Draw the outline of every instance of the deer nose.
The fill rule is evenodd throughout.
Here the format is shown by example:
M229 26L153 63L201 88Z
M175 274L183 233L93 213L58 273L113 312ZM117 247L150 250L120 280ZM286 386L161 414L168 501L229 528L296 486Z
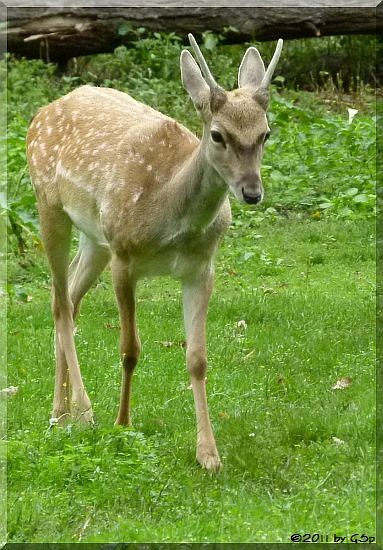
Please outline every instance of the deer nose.
M242 193L244 200L247 204L255 204L259 203L262 199L262 193L258 192L254 194L250 194L245 192L244 188L242 186Z

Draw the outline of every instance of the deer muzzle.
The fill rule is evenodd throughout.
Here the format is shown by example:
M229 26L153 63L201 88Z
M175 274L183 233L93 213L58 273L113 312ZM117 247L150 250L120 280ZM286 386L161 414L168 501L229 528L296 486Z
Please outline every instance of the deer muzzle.
M254 174L252 175L247 175L240 180L239 184L242 194L243 200L248 204L257 204L261 202L263 198L263 188L261 179L259 175Z

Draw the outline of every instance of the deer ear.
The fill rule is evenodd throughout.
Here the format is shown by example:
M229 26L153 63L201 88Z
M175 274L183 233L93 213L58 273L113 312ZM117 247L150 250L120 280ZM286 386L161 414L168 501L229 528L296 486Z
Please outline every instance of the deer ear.
M181 74L182 84L187 91L197 109L200 110L210 101L210 89L203 77L201 71L193 57L187 50L183 50L180 57Z
M260 55L258 51L255 47L251 47L247 49L247 50L242 60L241 64L239 68L238 77L238 83L239 87L246 87L257 88L261 83L264 77L265 73L265 69L264 64Z

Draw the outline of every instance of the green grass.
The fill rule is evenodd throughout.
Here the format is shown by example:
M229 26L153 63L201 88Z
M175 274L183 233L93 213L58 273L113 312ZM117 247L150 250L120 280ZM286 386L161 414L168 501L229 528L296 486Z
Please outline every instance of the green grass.
M130 541L135 542L288 542L291 533L335 533L347 536L357 533L374 534L375 391L374 386L374 227L370 221L309 220L306 216L258 220L247 207L226 237L217 262L217 282L210 309L208 325L209 372L207 385L212 418L224 468L216 478L201 471L194 461L195 427L192 397L185 367L180 293L177 284L165 278L140 284L138 316L143 351L134 379L132 430L112 427L118 404L120 372L118 353L118 317L108 272L84 301L76 339L80 362L96 416L96 426L87 430L74 426L47 431L53 391L54 360L47 269L41 259L27 271L11 264L11 279L22 284L30 301L10 300L8 328L8 384L20 387L18 393L9 399L8 526L10 542ZM353 383L344 390L332 390L338 379L348 376ZM244 319L246 327L237 326Z

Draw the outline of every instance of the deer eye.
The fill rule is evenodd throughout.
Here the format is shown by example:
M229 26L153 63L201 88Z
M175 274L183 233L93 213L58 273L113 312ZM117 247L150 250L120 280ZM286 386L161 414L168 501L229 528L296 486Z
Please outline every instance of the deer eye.
M264 138L264 142L265 142L269 139L270 135L271 132L269 131L265 133Z
M225 144L222 134L218 131L215 130L211 131L211 137L214 142L219 143Z

